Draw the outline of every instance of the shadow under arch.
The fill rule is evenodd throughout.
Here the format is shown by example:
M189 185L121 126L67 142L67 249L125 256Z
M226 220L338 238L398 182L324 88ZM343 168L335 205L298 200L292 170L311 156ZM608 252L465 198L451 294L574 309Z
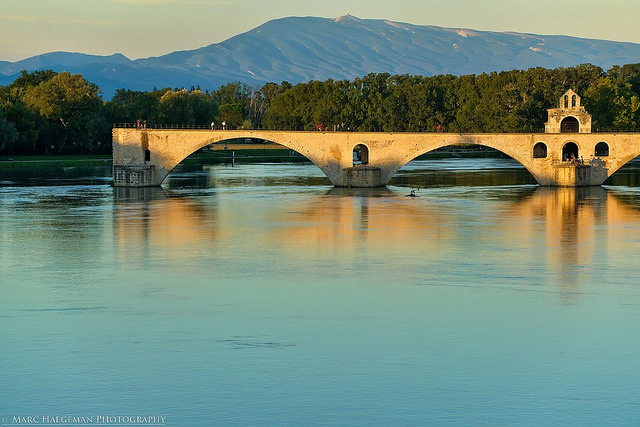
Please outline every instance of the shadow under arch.
M193 151L189 153L167 172L162 181L163 186L180 168L190 169L186 165L190 163L194 165L202 165L229 164L235 166L236 163L314 163L297 151L273 140L248 136L231 136L225 139L209 138L194 146Z
M520 161L499 148L486 144L475 143L466 145L456 144L444 144L411 158L395 171L389 182L392 185L409 185L417 187L459 185L468 186L517 185L538 185L537 179L525 162ZM433 164L424 169L424 164L420 165L425 179L422 183L406 178L411 174L412 162L434 160ZM495 159L493 163L473 164L480 159ZM456 174L441 174L445 169L451 171L456 170ZM444 160L448 163L436 163L435 160ZM457 165L450 163L455 161ZM444 167L433 167L442 165Z
M114 128L114 159L127 156L123 165L134 164L134 174L136 167L153 169L150 180L156 185L162 185L169 174L181 163L192 154L212 144L216 144L226 141L251 139L271 142L263 146L280 146L290 151L297 161L305 160L311 162L321 170L331 181L335 185L335 178L340 177L343 167L340 156L331 157L326 153L341 152L333 147L318 149L318 140L330 142L331 135L346 133L342 132L336 133L304 131L227 130L188 130L154 129L131 132L125 128ZM150 149L150 160L145 162L141 156L137 164L131 161L130 152L140 141L145 141L146 147ZM351 156L349 156L349 167L351 164Z
M637 156L625 161L625 163L610 173L607 179L602 185L613 186L640 187L640 156Z

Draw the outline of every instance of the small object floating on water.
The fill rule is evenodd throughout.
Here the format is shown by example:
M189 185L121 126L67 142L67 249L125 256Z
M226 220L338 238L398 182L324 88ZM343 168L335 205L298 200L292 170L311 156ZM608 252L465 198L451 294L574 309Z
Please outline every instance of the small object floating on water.
M411 193L405 196L409 197L416 197L418 196L414 193L419 189L413 189L409 192Z

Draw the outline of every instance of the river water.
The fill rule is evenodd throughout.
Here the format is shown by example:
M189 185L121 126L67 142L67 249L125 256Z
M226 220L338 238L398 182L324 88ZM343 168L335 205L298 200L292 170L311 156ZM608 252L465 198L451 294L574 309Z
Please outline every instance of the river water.
M139 425L134 417L154 417L142 421L173 426L286 425L322 426L459 425L637 425L640 421L640 187L635 185L640 167L624 169L610 186L575 189L539 189L515 162L501 159L413 161L384 189L334 189L316 166L305 164L212 165L175 170L162 189L113 189L106 178L89 176L70 182L4 182L0 190L0 411L3 425L15 425L28 415L38 422L96 423L105 415L121 425ZM417 197L406 197L414 187Z

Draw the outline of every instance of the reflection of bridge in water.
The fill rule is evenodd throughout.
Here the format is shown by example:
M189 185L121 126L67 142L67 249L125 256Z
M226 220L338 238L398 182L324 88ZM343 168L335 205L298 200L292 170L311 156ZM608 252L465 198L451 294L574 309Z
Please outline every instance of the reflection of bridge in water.
M422 193L418 198L409 198L390 189L334 188L320 194L314 193L302 198L286 198L261 210L240 208L262 205L249 199L232 197L233 203L208 203L196 197L185 197L164 188L114 188L115 203L122 203L127 208L114 210L114 223L121 256L130 256L130 248L147 242L148 251L166 250L174 254L166 261L180 263L181 249L205 246L211 251L222 250L237 236L250 230L251 238L276 249L277 258L304 261L335 254L360 244L388 254L388 248L394 248L403 256L411 254L426 264L448 254L456 260L459 245L505 246L499 262L508 265L529 265L533 275L538 268L552 272L566 290L577 288L585 276L599 270L600 262L613 254L629 252L635 239L623 238L631 232L637 233L637 227L628 226L640 222L637 202L629 203L619 193L601 187L563 188L545 188L524 186L516 190L509 190L510 197L502 198L505 189L497 189L489 210L482 212L482 224L474 223L465 213L468 204L454 202L462 196L438 191ZM472 241L460 241L460 227L482 227L485 231L471 234ZM264 222L278 226L261 227ZM473 217L478 212L466 212ZM486 195L487 189L477 190Z
M322 170L336 187L384 187L402 166L421 155L445 146L466 145L482 145L498 150L522 164L541 186L582 186L599 185L622 166L640 154L640 133L591 133L591 117L580 105L580 99L571 89L560 98L559 107L548 111L549 118L544 133L516 134L393 133L375 132L316 132L253 130L186 130L134 128L113 128L113 173L115 186L159 186L173 168L192 153L213 143L240 138L260 139L274 142L297 152L306 157Z

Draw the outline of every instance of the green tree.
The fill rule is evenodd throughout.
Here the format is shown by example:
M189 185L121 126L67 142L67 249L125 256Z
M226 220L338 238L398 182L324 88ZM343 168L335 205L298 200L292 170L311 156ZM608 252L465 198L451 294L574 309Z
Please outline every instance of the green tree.
M479 132L483 125L482 112L480 99L480 93L476 81L476 75L468 75L460 78L457 83L457 88L454 98L449 98L449 108L456 112L455 119L447 128L458 132Z
M256 114L251 111L256 109L256 98L255 91L248 85L235 81L237 82L231 82L221 86L216 90L211 93L211 97L218 103L220 112L219 119L220 122L224 121L229 126L237 128L242 126L243 120L248 119L254 121L251 116Z
M108 123L133 123L139 120L157 124L160 120L160 98L171 89L155 90L152 92L134 91L126 89L118 89L110 101L105 103L105 111Z
M198 125L202 126L207 125L218 115L218 107L216 102L207 94L199 90L190 91L185 89L174 91L171 90L164 93L160 99L160 119L163 123L187 125L189 126Z
M0 110L0 152L4 153L7 148L11 146L17 141L19 136L17 131L13 123L9 122L4 116L2 110Z
M219 111L219 119L221 123L224 122L226 129L232 129L241 127L244 120L244 117L242 105L238 103L225 103L220 106Z
M539 67L523 71L519 70L464 76L440 75L429 77L372 73L352 81L313 81L299 84L273 97L264 115L264 125L272 127L309 129L320 123L325 124L345 123L346 128L354 130L418 131L439 129L460 132L537 132L542 130L547 119L547 109L555 106L560 95L571 87L583 95L605 75L600 68L589 63L575 67L547 70ZM619 93L609 100L602 82L598 91L591 88L595 106L596 92L602 98L601 107L593 106L594 119L602 110L602 122L628 127L638 122L636 84L640 82L640 65L616 67L611 72L612 84ZM606 105L617 106L611 111L605 112Z
M290 83L284 81L280 84L272 83L273 82L267 83L259 90L254 92L252 99L251 97L249 112L249 118L253 124L253 128L263 128L263 121L266 111L270 108L272 100L276 97L292 87Z
M638 124L640 116L640 98L632 92L630 83L617 81L608 76L601 78L586 91L585 96L585 106L594 118L592 126L602 129L610 128L621 129L635 129Z
M594 82L604 75L603 71L600 67L590 64L583 64L575 67L565 68L557 68L551 71L551 78L554 84L556 91L553 98L558 99L564 92L570 88L574 89L576 92L584 94L591 85Z
M18 138L5 148L5 153L23 155L44 152L46 132L40 131L47 126L46 121L33 108L29 108L25 103L25 97L28 90L49 80L57 74L51 70L40 70L29 73L23 69L20 76L7 86L0 87L0 106L5 112L5 119L12 123L18 134Z
M33 108L51 124L59 122L63 129L63 136L58 152L76 152L80 153L91 152L96 144L101 130L105 125L102 109L101 95L98 86L89 82L80 75L64 72L58 74L36 86L29 87L24 96L24 103Z
M24 98L29 88L35 87L53 78L56 74L53 70L37 70L29 73L25 70L21 70L21 75L14 80L10 85L4 87L0 87L0 102L4 105L13 105L24 102Z
M19 154L21 155L34 154L47 151L45 147L42 147L43 139L39 139L40 133L40 129L43 125L41 117L35 112L22 103L17 103L8 107L5 112L6 119L12 123L18 133L18 137L10 146L6 148L8 154Z

